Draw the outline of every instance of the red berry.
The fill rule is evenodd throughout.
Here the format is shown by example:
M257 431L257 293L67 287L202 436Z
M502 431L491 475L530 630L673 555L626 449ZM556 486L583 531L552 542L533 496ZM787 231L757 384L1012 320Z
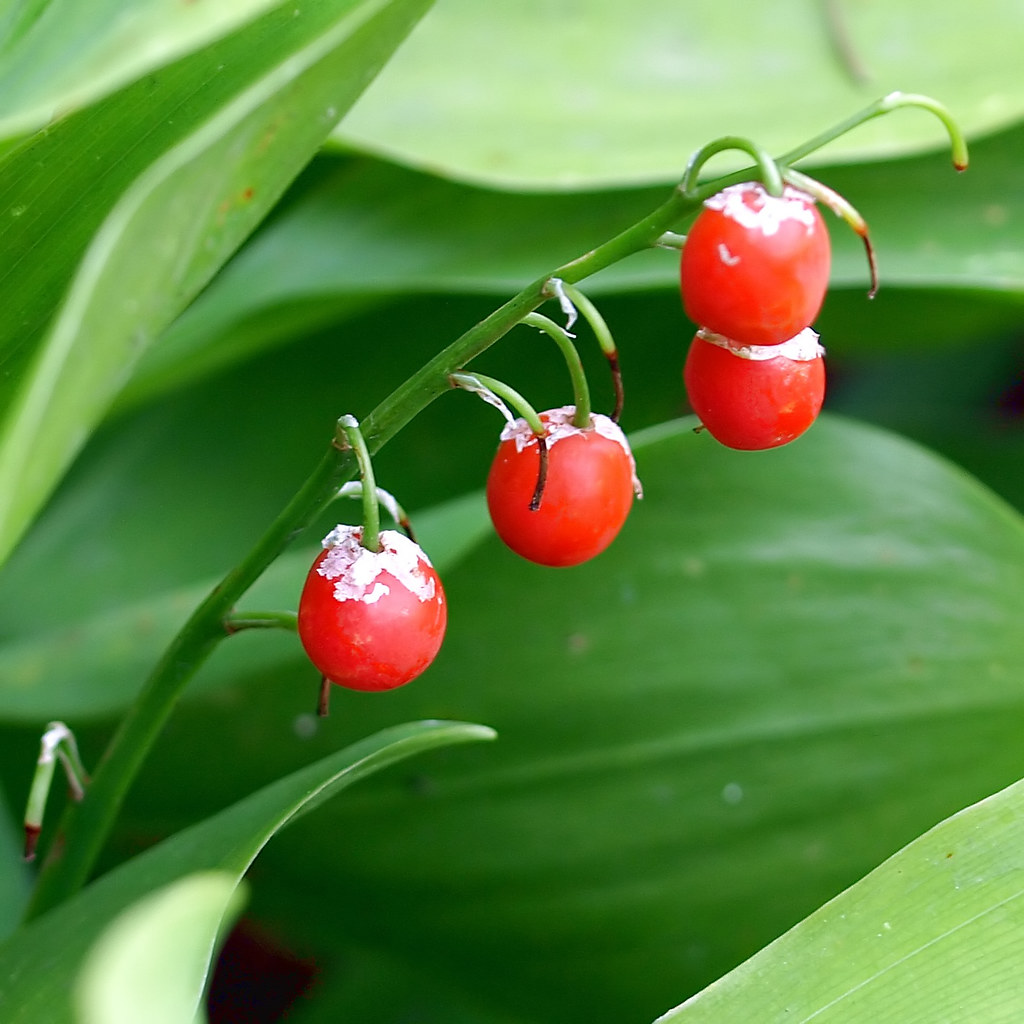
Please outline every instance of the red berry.
M699 331L691 345L685 365L684 378L691 406L708 431L725 446L742 450L761 450L786 444L802 434L815 420L823 403L825 384L823 352L813 331L807 329L779 346L743 346L707 331Z
M812 323L821 308L827 287L830 267L830 245L827 230L811 196L787 185L781 198L770 195L759 182L732 186L706 201L686 238L681 257L681 286L685 312L696 324L746 345L769 345L782 343Z
M445 595L438 575L419 546L397 531L381 531L381 549L375 553L361 546L362 527L338 525L323 541L324 551L317 557L305 581L298 609L298 633L312 664L331 682L355 690L376 691L397 688L421 674L433 660L442 644L447 618Z
M635 493L640 494L633 457L623 432L609 417L593 414L590 428L583 429L572 426L575 408L570 406L541 413L548 450L548 469L542 499L536 511L530 507L538 480L539 452L537 437L522 418L505 427L487 480L487 502L497 534L511 550L534 563L557 567L576 565L598 555L612 542L627 518Z

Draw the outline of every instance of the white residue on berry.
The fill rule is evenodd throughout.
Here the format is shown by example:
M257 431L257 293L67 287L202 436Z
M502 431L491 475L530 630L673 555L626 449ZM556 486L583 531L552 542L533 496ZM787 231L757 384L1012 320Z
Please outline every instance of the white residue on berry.
M627 455L632 471L634 493L642 499L642 487L636 473L635 461L627 439L620 426L609 417L602 414L592 414L590 428L576 427L573 422L576 412L574 404L543 412L540 416L546 427L545 437L549 452L560 440L593 432L618 444ZM537 443L536 435L525 419L519 418L504 427L500 436L501 441L515 440L517 452Z
M792 186L785 185L782 197L772 196L759 182L731 185L705 201L704 205L710 209L719 211L747 230L758 230L765 236L775 235L784 221L798 221L809 231L815 228L814 203L813 198ZM744 198L752 192L758 195L752 208Z
M742 344L727 337L702 328L697 332L699 337L709 343L725 349L738 357L754 361L763 361L781 357L794 361L812 361L825 355L825 349L818 343L819 335L810 328L806 328L793 337L779 344L773 345L754 345Z
M317 569L318 574L334 583L334 598L340 602L355 600L371 605L390 593L390 585L379 578L384 572L422 602L434 599L436 592L435 578L424 570L432 565L422 549L402 533L391 530L380 531L380 551L370 551L361 545L362 527L339 524L323 539L322 544L328 553Z
M718 253L720 261L727 266L735 266L741 262L741 257L733 255L727 247L723 243L719 243L718 247Z

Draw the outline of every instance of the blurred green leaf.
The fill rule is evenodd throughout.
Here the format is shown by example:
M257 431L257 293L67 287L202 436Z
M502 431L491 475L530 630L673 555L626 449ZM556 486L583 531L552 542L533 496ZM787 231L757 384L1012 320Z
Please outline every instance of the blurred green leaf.
M95 0L87 5L70 0L39 0L31 4L8 4L0 14L0 138L9 139L40 128L69 112L88 105L109 92L212 42L262 15L276 0L238 0L217 4L169 4L164 0Z
M395 773L284 836L267 854L253 912L343 966L347 949L383 949L501 1012L536 1021L650 1019L748 957L935 822L1020 775L1018 733L1024 725L1024 573L1022 518L957 469L913 445L877 430L826 417L794 445L768 453L734 453L680 424L641 436L637 459L646 492L616 543L593 564L549 572L519 561L493 539L445 576L451 615L446 645L427 675L386 697L338 693L330 720L310 727L315 677L300 658L228 679L210 701L192 701L176 715L126 814L122 843L208 812L230 794L396 718L451 716L494 723L503 742L485 755L450 750L424 770ZM216 774L195 758L204 736L220 743Z
M0 990L0 1016L6 1024L62 1024L73 1020L71 984L95 940L123 910L153 891L195 872L213 871L230 873L236 886L258 853L276 832L348 785L411 755L444 746L493 738L491 729L462 723L422 722L393 727L364 739L265 788L199 824L176 835L100 878L77 896L24 928L0 946L0 971L6 982Z
M1024 783L1018 783L942 822L743 965L683 1005L659 1018L659 1024L695 1024L739 1019L765 1022L819 1021L823 1024L856 1024L868 1020L897 1024L912 1020L940 1020L947 1024L1019 1020L1024 1012L1024 978L1021 974L1018 939L1024 920Z
M79 1024L136 1024L144 1019L148 1024L185 1024L202 1012L201 1002L218 938L236 915L243 899L235 876L226 872L205 872L188 875L149 894L120 913L101 934L89 952L74 988Z
M209 51L178 64L166 74L143 82L98 108L79 113L16 153L1 169L8 182L6 198L18 229L5 241L13 254L14 275L4 282L22 307L11 310L7 338L0 337L0 347L11 347L0 407L0 559L7 554L125 380L138 356L156 334L189 302L272 205L322 141L324 134L365 86L425 7L427 0L343 0L297 19L288 4L229 42L227 52ZM67 193L87 194L99 163L124 149L123 140L144 129L148 161L103 196L111 204L78 216L78 230L88 227L93 236L72 232L70 245L55 228L63 220L52 205ZM190 114L178 113L186 130L162 121L159 107L188 93L200 93L241 41L256 47L241 56L234 89L225 96L218 82ZM54 273L62 266L70 275L77 244L86 250L52 321L43 325L65 281ZM83 133L100 134L100 152L72 146ZM54 172L61 180L55 195L45 195ZM125 106L131 117L110 117ZM41 223L44 241L30 234ZM146 93L156 92L156 103L149 108Z
M514 292L540 274L576 256L645 215L665 199L665 188L570 194L514 195L461 185L371 161L323 162L316 176L272 223L260 232L144 358L122 401L130 405L329 322L338 323L394 294L453 292L501 295ZM1013 129L975 146L971 171L959 178L939 155L820 170L821 178L856 203L871 225L882 274L882 301L896 289L973 290L1018 300L1024 295L1024 255L1014 229L1024 210L1016 180L1024 130ZM597 276L583 286L595 295L678 288L678 257L660 249L637 256ZM835 253L828 313L839 289L867 290L867 268L861 244L841 222L829 217ZM893 329L884 343L890 349L908 332ZM858 332L855 321L845 332L870 338L877 330ZM1015 305L1003 315L1015 319Z
M1007 126L1024 113L1017 41L1024 30L1024 9L1009 0L981 0L969 7L951 0L921 5L912 0L892 0L884 4L797 0L754 6L741 0L681 5L671 0L595 0L583 6L535 0L490 7L482 17L474 0L440 0L410 39L387 76L370 89L337 134L345 142L409 164L459 178L512 188L591 188L677 179L689 151L720 135L747 135L771 151L784 151L892 90L923 92L949 104L966 129L976 135ZM824 159L865 160L937 146L941 129L925 114L903 114L877 121L842 140Z

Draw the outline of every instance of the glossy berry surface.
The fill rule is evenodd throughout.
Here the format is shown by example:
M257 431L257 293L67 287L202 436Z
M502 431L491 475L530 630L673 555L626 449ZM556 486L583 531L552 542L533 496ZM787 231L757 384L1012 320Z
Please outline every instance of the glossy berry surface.
M548 450L548 469L542 499L536 511L529 507L537 484L540 458L537 439L523 419L505 426L487 481L487 503L496 532L510 549L530 561L546 566L563 567L575 565L593 558L608 547L625 522L638 489L633 458L622 430L610 418L595 413L587 430L571 425L576 410L572 406L541 413Z
M681 285L684 309L697 325L746 345L769 345L782 343L812 324L820 309L827 289L830 267L830 245L827 229L811 197L787 185L781 198L772 196L758 182L729 187L707 201L687 235L681 258Z
M309 571L299 602L298 629L300 639L312 663L329 681L354 690L377 691L399 687L421 674L434 659L442 643L447 622L446 598L438 575L418 545L396 531L381 531L381 550L375 553L361 547L361 527L338 526L323 540L324 548Z
M806 330L782 345L758 348L738 345L708 332L698 332L691 345L684 368L684 379L691 406L707 430L724 445L738 450L762 450L786 444L800 435L813 423L822 406L825 388L825 375L823 354L814 331Z

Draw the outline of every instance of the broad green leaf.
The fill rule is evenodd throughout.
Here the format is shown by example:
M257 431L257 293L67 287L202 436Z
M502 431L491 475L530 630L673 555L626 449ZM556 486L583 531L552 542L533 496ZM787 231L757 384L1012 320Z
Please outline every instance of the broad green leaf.
M73 1021L70 984L77 976L94 941L121 912L150 893L194 872L228 872L236 885L262 848L280 829L348 785L409 756L447 745L493 738L493 733L485 727L459 723L422 722L393 727L356 743L273 783L203 822L177 834L98 879L76 897L22 929L0 947L0 972L6 983L0 990L0 1015L6 1024L34 1024L42 1020L55 1024Z
M682 5L672 0L595 0L580 8L546 0L524 0L480 10L474 0L440 0L409 41L387 77L373 87L338 132L343 142L461 179L514 188L587 188L677 179L688 152L721 135L747 135L771 151L784 151L894 89L924 92L946 103L973 135L1007 126L1024 113L1018 46L1024 27L1024 10L1011 0L980 0L969 7L951 0L922 5L913 0L878 3L812 3L796 0L753 6L741 0ZM935 145L935 126L922 114L881 119L845 139L826 157L863 160Z
M7 11L0 10L0 138L9 139L35 130L71 111L88 105L113 90L206 45L263 14L276 0L237 0L216 4L168 3L164 0L98 0L85 4L69 0L38 0L30 4L6 4Z
M563 194L519 195L482 190L371 161L323 162L318 178L256 236L145 358L124 397L125 404L136 402L328 322L339 323L396 293L462 292L502 296L514 292L539 275L593 247L657 207L666 197L666 188ZM1024 131L1015 128L975 146L971 171L959 178L942 154L820 170L820 177L855 203L869 219L882 273L879 325L895 319L888 297L897 289L985 290L998 299L1024 295L1024 255L1013 228L1024 209L1015 181ZM860 320L865 320L867 269L862 246L842 222L828 216L836 256L823 329L867 345L880 329L860 330L840 292L854 289ZM599 275L583 286L596 295L678 288L678 257L665 249L641 254ZM884 346L904 345L918 334L907 325L890 331ZM1017 316L1013 306L1000 313L1008 322ZM843 310L827 321L834 304Z
M885 1024L940 1020L946 1024L1019 1020L1024 1012L1024 977L1021 973L1018 940L1024 920L1024 783L1018 783L945 820L720 981L658 1019L658 1024L695 1024L736 1020L801 1024L812 1020L825 1024L857 1024L869 1020Z
M115 918L90 950L74 987L79 1024L136 1024L144 1019L148 1024L185 1024L202 1012L201 1001L218 939L239 910L242 900L237 878L228 872L206 872L189 875L142 898Z
M347 948L386 950L502 1012L545 1024L570 1020L649 1020L751 955L937 821L1018 777L1024 665L1024 530L1020 516L955 467L890 434L827 417L794 445L768 453L731 453L684 424L639 438L638 465L646 492L614 546L588 566L557 572L522 563L493 540L445 575L451 617L445 647L427 675L385 698L338 693L330 719L313 734L306 728L316 680L301 659L239 674L211 699L181 707L126 815L122 842L217 807L229 793L396 718L452 716L493 723L502 735L501 749L452 751L425 769L371 784L268 849L257 909L298 941L343 963ZM217 773L196 760L201 736L220 743ZM403 822L402 843L391 842L388 824ZM295 722L295 735L280 736L281 720ZM344 921L326 908L346 906Z
M123 189L93 237L59 309L33 352L17 341L7 387L12 387L0 416L0 558L7 554L127 377L141 350L195 295L253 227L320 144L327 129L351 103L422 12L426 0L351 0L325 8L318 17L295 19L303 28L273 41L271 66L252 65L245 89L189 123L189 130L165 149ZM21 220L29 215L22 191L39 189L40 172L28 179L33 147L17 155L18 166L4 168L13 178ZM45 256L46 244L30 249L28 274ZM193 87L217 73L216 53ZM77 176L58 168L64 188L72 188ZM273 27L273 17L256 25L265 32Z

